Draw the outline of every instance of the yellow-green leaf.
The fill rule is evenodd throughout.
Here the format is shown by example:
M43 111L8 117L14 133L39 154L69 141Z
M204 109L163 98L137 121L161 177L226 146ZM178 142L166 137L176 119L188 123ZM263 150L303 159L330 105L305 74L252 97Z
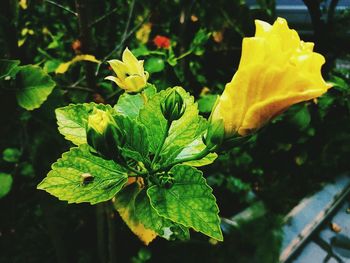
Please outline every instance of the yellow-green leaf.
M100 63L102 62L98 60L94 57L96 56L86 54L84 55L78 55L71 60L67 62L63 63L59 65L55 72L57 74L62 74L66 72L72 64L73 64L80 61L87 61L96 63Z

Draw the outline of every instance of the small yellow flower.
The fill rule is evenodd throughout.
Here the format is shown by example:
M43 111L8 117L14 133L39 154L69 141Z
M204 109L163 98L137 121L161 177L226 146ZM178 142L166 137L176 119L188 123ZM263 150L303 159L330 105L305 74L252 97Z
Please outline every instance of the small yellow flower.
M92 129L96 132L102 135L105 131L108 125L112 123L114 123L114 121L109 113L105 111L95 108L94 108L93 112L88 117L88 129Z
M114 82L121 88L128 92L139 92L146 86L149 75L148 72L144 71L143 60L138 60L131 52L127 47L123 53L122 57L122 61L118 60L112 60L108 61L111 67L117 76L109 76L105 78Z
M151 33L152 24L150 23L144 23L141 28L136 32L136 39L137 39L141 42L139 43L146 44L148 42L150 33Z
M331 86L324 81L321 74L321 67L325 61L324 57L320 54L313 52L313 43L301 41L296 31L289 29L286 19L278 18L273 25L256 19L256 32L254 37L243 39L241 60L238 69L230 83L227 84L223 93L213 111L212 119L224 119L225 131L225 138L237 134L244 136L256 130L292 105L300 102L310 100L320 96L328 90Z

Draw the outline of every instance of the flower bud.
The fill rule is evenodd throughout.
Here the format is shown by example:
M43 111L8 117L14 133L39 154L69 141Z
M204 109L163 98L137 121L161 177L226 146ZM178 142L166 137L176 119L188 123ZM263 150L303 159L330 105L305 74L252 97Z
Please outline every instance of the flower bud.
M112 117L108 112L95 108L94 107L92 114L91 113L88 117L88 129L92 129L97 133L102 135L105 131L107 127L110 123L114 123L114 121Z
M92 114L88 117L87 134L87 140L88 144L96 150L98 154L107 159L118 160L121 158L119 147L123 146L125 142L125 136L123 132L117 127L115 122L112 116L107 112L95 108Z
M183 99L179 93L174 89L167 95L167 96L163 102L160 104L162 113L165 118L166 119L171 122L177 120L181 118L185 111L186 106L184 103Z
M213 149L216 145L217 146L221 145L224 139L225 135L224 123L223 119L216 119L218 120L211 121L211 122L207 130L206 136L203 139L204 143L206 144L209 149Z

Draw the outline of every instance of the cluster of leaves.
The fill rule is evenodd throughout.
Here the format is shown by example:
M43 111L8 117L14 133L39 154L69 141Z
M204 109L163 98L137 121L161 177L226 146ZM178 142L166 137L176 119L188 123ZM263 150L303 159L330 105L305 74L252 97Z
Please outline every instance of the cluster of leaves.
M217 155L211 152L198 160L190 160L206 147L202 141L202 137L207 127L207 121L202 117L198 115L198 109L193 97L180 87L173 88L181 95L186 106L185 112L179 120L173 122L162 146L162 138L167 132L167 121L162 114L160 105L173 89L169 89L156 93L155 88L151 86L145 90L143 95L139 94L135 95L123 94L113 108L107 105L87 104L74 104L55 110L60 133L76 145L52 166L52 170L38 187L63 200L73 203L87 202L94 204L110 200L115 197L114 202L116 208L129 227L147 244L158 235L167 239L187 239L189 235L188 228L192 228L218 240L222 240L218 210L211 188L207 185L202 173L193 166L201 166L213 162ZM119 128L126 133L125 144L120 150L125 163L108 160L96 155L87 143L86 132L88 116L94 108L110 112ZM156 153L160 149L160 160L153 160ZM85 181L87 175L92 179Z

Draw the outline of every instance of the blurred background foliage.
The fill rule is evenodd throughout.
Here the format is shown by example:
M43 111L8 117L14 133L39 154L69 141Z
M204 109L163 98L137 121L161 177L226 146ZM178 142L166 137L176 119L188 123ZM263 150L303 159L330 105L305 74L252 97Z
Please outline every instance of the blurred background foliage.
M34 111L27 111L18 106L14 91L7 87L3 79L0 83L0 109L2 121L0 132L0 262L112 262L116 255L119 262L263 262L277 262L281 237L280 228L283 217L304 197L311 194L337 175L349 170L350 134L350 31L350 3L346 1L286 1L263 0L251 1L238 0L192 1L183 0L169 1L146 0L96 1L3 0L0 9L0 58L19 59L22 65L37 64L56 81L56 87L42 106ZM295 27L303 40L316 42L315 49L327 58L323 74L326 80L334 83L334 88L318 100L294 106L256 134L247 139L243 145L224 152L214 164L203 169L218 201L222 218L230 218L247 208L253 211L251 216L240 218L240 223L234 229L223 224L226 242L217 244L195 233L189 242L168 242L158 239L147 248L133 235L116 214L105 206L69 205L37 190L36 186L48 172L51 164L70 146L58 133L54 113L55 108L69 104L90 101L114 104L121 93L121 89L102 79L111 72L105 62L100 65L82 62L73 62L64 74L57 73L58 66L82 54L91 54L101 61L120 57L122 50L127 46L140 58L145 59L145 69L150 72L150 80L160 90L170 86L181 85L197 98L201 115L208 117L217 94L221 94L226 83L230 81L239 63L242 37L254 35L254 19L261 19L272 23L278 15L286 17L291 27ZM289 4L291 9L289 14L279 7Z

